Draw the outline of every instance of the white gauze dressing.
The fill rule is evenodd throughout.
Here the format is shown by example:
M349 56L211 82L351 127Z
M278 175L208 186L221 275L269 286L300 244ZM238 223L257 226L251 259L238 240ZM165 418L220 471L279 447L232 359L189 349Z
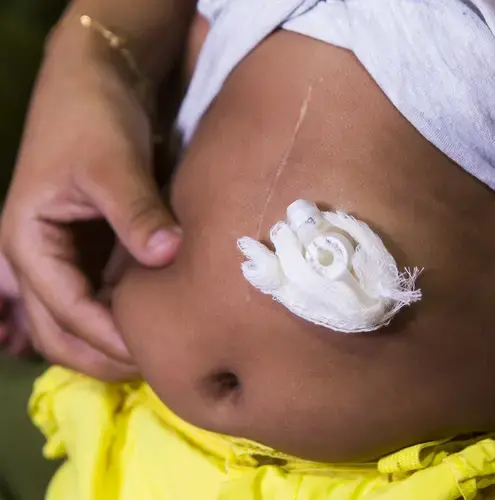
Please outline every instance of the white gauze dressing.
M287 222L279 222L272 227L270 237L276 252L270 251L265 245L249 237L238 239L238 246L247 259L242 266L243 276L255 287L263 293L270 295L293 313L306 320L339 332L362 332L373 331L387 325L400 309L421 299L421 291L415 288L416 279L420 273L419 269L399 271L395 260L385 247L381 239L364 223L342 212L321 212L313 202L298 200L287 208Z

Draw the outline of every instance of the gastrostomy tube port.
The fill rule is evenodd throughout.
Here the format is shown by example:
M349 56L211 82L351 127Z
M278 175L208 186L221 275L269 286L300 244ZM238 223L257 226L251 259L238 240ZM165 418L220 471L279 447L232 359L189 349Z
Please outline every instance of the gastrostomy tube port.
M246 237L238 241L239 247L247 258L242 267L245 278L254 286L264 293L269 294L295 314L311 322L342 332L358 332L375 330L387 324L401 308L419 300L422 292L415 289L415 282L420 270L399 272L395 261L376 234L364 223L342 212L321 212L313 202L298 199L287 208L287 221L280 221L272 227L270 237L275 248L273 252L256 240Z
M354 247L349 238L335 228L332 228L328 222L322 215L315 204L304 200L298 200L287 208L287 220L291 229L295 232L304 247L306 260L318 274L328 279L339 279L350 270L352 257L354 253Z

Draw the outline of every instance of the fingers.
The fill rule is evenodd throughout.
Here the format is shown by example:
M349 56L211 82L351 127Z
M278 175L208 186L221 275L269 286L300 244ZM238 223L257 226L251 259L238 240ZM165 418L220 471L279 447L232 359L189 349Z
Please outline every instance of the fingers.
M30 282L33 291L41 298L43 303L62 327L76 336L80 337L95 348L114 358L124 362L129 362L131 358L108 309L91 298L91 291L88 280L70 263L46 258L42 264L43 275L37 275Z
M10 298L14 298L19 295L19 291L17 281L13 273L11 268L4 255L0 252L0 275L1 279L0 286L0 292L3 297Z
M119 242L117 242L103 271L103 276L102 283L104 288L111 289L120 282L126 270L131 268L136 265L136 261L124 246Z
M31 347L31 343L29 338L26 317L22 303L18 300L12 300L4 303L1 311L0 338L0 349L4 350L11 355L16 356L21 356L26 355L32 352Z
M20 300L13 300L10 307L9 315L7 321L7 326L9 333L10 341L7 351L14 356L24 356L32 353L32 344L29 335L29 326L25 309L23 302Z
M92 175L91 186L87 186L95 204L110 223L122 243L136 259L144 265L155 266L162 266L171 262L178 252L181 241L181 232L161 199L157 186L148 170L139 165L129 163L125 165L119 165L119 175L109 175L109 170L103 170L97 175Z
M36 325L31 332L33 344L37 351L53 364L64 366L99 380L108 381L122 381L135 380L138 376L136 368L128 364L118 362L110 358L84 341L63 331L54 320L42 303L32 291L23 287L23 296L25 300L26 308L32 325Z
M76 266L74 249L68 229L39 221L31 225L26 225L29 232L19 231L19 239L16 245L17 250L15 262L19 269L22 269L21 280L23 292L36 296L50 313L55 323L65 331L70 332L105 354L122 362L130 362L130 356L110 313L104 306L91 298L92 292L89 282ZM36 241L39 248L34 252L30 251Z

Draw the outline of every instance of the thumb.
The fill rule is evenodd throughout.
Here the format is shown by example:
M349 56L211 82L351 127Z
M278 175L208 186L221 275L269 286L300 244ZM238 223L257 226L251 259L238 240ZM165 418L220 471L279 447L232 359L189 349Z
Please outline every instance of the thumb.
M89 192L95 204L110 224L121 242L138 262L144 265L151 266L163 266L174 260L179 249L182 238L182 232L167 209L161 197L156 183L148 170L140 166L130 165L124 166L120 165L117 173L107 171L104 178L100 175L96 186L92 186Z

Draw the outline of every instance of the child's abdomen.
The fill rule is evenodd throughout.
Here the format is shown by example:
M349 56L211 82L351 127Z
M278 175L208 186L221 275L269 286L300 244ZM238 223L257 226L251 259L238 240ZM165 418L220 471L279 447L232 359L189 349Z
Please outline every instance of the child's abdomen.
M495 266L495 195L430 145L396 110L350 53L295 34L280 32L273 35L236 69L203 121L181 165L174 184L173 205L185 232L184 246L176 265L160 271L136 269L127 274L115 297L114 308L127 341L145 377L169 407L190 422L217 432L245 437L305 458L337 462L371 458L413 443L463 432L492 430L495 425L495 385L492 374L495 345L493 321ZM299 197L313 200L324 206L344 210L367 222L380 234L400 265L426 268L420 283L425 299L399 316L388 329L378 333L342 335L304 322L252 288L242 277L236 239L245 235L266 240L270 226L283 217L286 206Z

